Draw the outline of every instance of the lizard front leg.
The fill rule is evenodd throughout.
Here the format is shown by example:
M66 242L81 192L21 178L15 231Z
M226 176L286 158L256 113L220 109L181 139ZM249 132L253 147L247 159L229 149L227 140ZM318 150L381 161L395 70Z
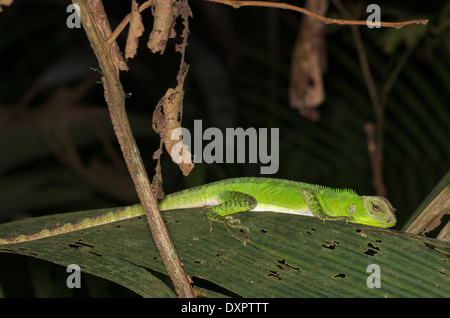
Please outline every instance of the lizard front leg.
M354 222L354 218L346 216L331 216L325 213L323 207L320 202L315 193L310 189L304 188L301 192L304 200L310 212L316 217L323 221L329 220L334 221L338 221L342 220L348 222Z

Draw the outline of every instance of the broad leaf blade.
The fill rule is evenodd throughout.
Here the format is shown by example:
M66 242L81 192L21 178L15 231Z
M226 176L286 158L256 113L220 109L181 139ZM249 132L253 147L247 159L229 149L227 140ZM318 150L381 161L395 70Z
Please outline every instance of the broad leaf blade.
M314 218L274 213L243 213L236 215L250 230L246 246L231 236L221 224L215 224L211 232L203 209L190 209L163 213L174 243L187 273L201 290L202 295L247 297L450 297L450 267L449 263L450 245L439 241L392 231L357 225L330 222L324 223ZM145 218L142 217L36 241L0 247L0 251L32 256L66 266L72 263L79 264L84 271L111 280L128 288L145 297L175 297L174 293L152 239ZM47 227L59 222L71 221L97 214L103 211L85 211L27 220L21 224L25 227L18 230L18 222L0 225L0 236L5 236L25 232L33 225L35 230L43 225ZM366 282L372 272L367 272L367 267L372 264L378 265L381 271L381 288L369 288Z
M150 257L159 257L145 222L135 219L130 222L132 226L128 226L127 221L115 223L84 230L33 241L26 243L0 246L0 252L9 252L34 257L65 266L72 264L78 264L83 271L118 283L142 295L149 297L167 297L174 296L173 292L163 283L153 275L148 273L145 267L135 266L133 258L127 255L140 255L133 248L147 249ZM106 210L89 211L68 213L28 219L20 222L13 222L1 225L0 230L2 237L24 233L31 233L41 229L95 215L106 212Z

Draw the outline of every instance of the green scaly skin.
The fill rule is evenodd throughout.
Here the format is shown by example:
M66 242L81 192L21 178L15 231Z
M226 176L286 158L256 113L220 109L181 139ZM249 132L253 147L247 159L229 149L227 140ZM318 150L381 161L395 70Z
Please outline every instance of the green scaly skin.
M313 216L325 221L340 221L351 222L385 228L393 227L396 223L395 210L386 198L375 196L359 196L353 190L341 189L334 189L317 185L280 179L266 178L234 178L211 183L178 192L166 196L158 203L161 211L185 208L208 207L208 220L224 223L228 227L246 229L246 227L233 224L240 221L232 219L231 215L241 212L250 211L268 211ZM112 211L96 216L42 230L38 232L0 239L0 245L20 243L80 230L144 215L141 205L134 205L125 208Z

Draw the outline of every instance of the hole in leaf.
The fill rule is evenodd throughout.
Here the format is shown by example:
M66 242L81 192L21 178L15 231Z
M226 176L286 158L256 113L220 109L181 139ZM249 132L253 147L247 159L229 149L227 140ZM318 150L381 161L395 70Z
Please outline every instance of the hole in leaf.
M367 244L369 248L364 251L363 253L369 256L375 256L380 250L380 248L376 246L375 246L371 243L369 243Z
M450 276L450 275L441 270L437 270L437 272L445 277L449 278Z
M277 259L277 260L280 265L277 266L283 269L285 268L281 267L284 266L290 269L297 270L295 271L300 271L300 268L291 266L292 265L287 264L286 260L282 259ZM282 266L280 266L281 264Z
M270 274L267 276L271 276L277 278L279 280L281 280L281 277L279 273L275 271L269 270Z
M362 237L366 238L368 236L364 233L363 233L362 229L357 228L355 231L356 233Z
M89 255L90 254L97 256L102 257L102 254L97 253L95 252L89 251Z
M80 241L79 241L75 243L76 245L88 247L92 248L95 246L85 243L84 243Z
M312 235L312 233L311 231L313 231L315 232L316 230L314 228L310 228L311 232L310 230L309 232L309 230L306 231L306 233Z
M330 242L326 241L326 244L322 244L322 246L328 249L333 250L337 247L335 246L341 244L337 241Z
M380 251L380 248L376 246L375 247L372 243L368 243L368 245L369 247L378 251Z

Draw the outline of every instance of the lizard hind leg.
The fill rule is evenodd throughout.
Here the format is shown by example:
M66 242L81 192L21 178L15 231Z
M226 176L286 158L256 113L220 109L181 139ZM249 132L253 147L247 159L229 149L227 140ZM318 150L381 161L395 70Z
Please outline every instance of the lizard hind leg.
M240 219L235 219L230 215L241 212L245 212L254 209L257 205L257 200L252 196L241 192L235 191L223 191L217 195L220 203L216 205L209 208L207 215L211 225L212 230L212 221L223 223L228 231L232 236L236 237L230 229L236 229L240 230L249 231L247 227L240 225Z

